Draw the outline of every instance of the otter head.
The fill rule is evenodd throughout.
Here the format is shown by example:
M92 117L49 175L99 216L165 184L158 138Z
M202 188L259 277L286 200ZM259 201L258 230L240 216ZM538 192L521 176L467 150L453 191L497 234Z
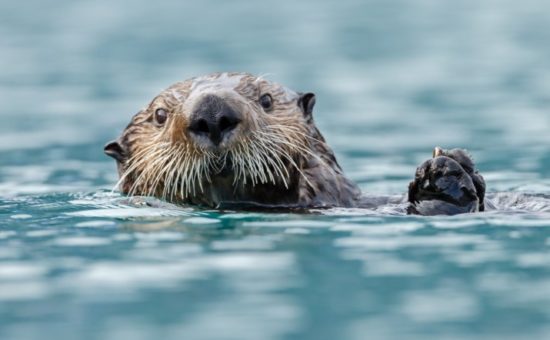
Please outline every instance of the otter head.
M464 150L458 149L446 150L436 147L433 152L433 158L426 161L417 168L414 180L410 183L408 197L410 204L408 208L408 214L435 215L443 214L448 215L480 211L484 211L485 181L475 168L475 165L471 158Z
M330 149L314 124L312 114L316 97L311 93L298 93L262 78L242 73L217 73L174 84L154 98L147 107L136 114L118 139L105 146L105 152L117 161L120 179L119 186L122 192L131 195L155 196L172 202L197 204L216 207L226 204L308 207L350 205L359 195L358 188L345 178Z

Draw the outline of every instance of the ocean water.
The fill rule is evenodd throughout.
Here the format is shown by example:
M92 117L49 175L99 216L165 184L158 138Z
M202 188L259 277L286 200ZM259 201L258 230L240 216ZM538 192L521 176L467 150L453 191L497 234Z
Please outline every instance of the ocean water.
M245 71L265 76L298 91L312 91L318 95L314 117L347 174L368 194L404 194L417 164L430 157L433 146L468 148L473 154L491 193L507 192L511 202L522 193L550 195L550 5L545 1L478 1L402 0L270 2L222 1L48 1L0 2L0 339L550 339L550 213L513 210L448 217L389 216L383 212L337 209L307 214L201 210L156 202L155 209L144 204L151 199L129 199L112 190L117 178L114 162L103 154L103 144L117 136L133 114L170 83L213 71Z

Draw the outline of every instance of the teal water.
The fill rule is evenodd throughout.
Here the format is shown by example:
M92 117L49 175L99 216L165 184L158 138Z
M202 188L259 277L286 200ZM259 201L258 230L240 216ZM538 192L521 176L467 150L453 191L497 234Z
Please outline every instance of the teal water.
M117 179L114 162L102 153L103 144L118 135L129 119L161 89L184 78L216 71L245 71L266 76L293 89L317 93L316 120L347 174L369 194L403 194L418 164L429 157L434 146L469 148L485 178L490 192L509 192L509 202L522 193L550 194L550 6L544 1L363 1L193 2L105 1L82 2L32 0L0 4L0 339L487 339L550 339L550 213L513 210L453 217L389 216L380 211L334 209L313 214L274 214L180 208L156 202L157 208L147 207L145 199L130 201L111 190Z

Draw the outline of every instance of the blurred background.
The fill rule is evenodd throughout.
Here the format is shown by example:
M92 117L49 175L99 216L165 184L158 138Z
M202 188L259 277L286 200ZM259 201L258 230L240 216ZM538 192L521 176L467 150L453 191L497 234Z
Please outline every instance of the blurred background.
M118 135L130 118L162 89L177 81L214 71L243 71L262 74L295 90L315 92L318 97L315 118L350 174L370 190L402 192L402 182L390 187L378 188L376 176L394 172L398 175L412 175L415 165L429 155L433 146L469 148L485 170L522 171L549 176L550 115L548 109L550 98L550 7L543 1L460 1L321 1L286 2L206 1L195 3L172 1L147 2L109 1L82 2L52 1L3 2L1 6L0 74L0 136L3 166L19 162L45 164L57 157L108 163L101 150L102 144ZM364 156L378 157L365 163ZM406 174L399 166L406 161Z
M489 191L550 192L550 4L543 0L469 0L227 1L48 1L0 2L0 215L0 313L0 334L17 339L65 335L94 338L176 338L184 333L195 339L225 336L229 338L334 338L397 337L407 334L438 337L445 334L507 337L529 327L534 337L548 337L550 312L548 269L548 228L529 234L533 243L499 243L503 233L455 237L450 244L472 251L483 245L474 257L441 249L406 253L401 243L385 245L394 253L367 254L379 267L360 264L372 243L354 243L348 220L332 219L315 222L332 229L307 229L315 223L285 216L276 232L257 221L274 217L244 217L247 222L216 215L199 216L233 231L197 231L179 219L167 221L187 230L158 235L122 233L128 216L105 204L95 213L79 211L84 195L90 208L103 190L110 190L117 179L114 162L103 154L103 144L119 135L132 116L164 88L177 81L215 71L244 71L261 75L294 89L318 94L314 117L347 173L368 193L403 194L417 164L430 157L433 146L468 148L488 181ZM457 226L501 225L507 221L444 222L365 219L356 223L387 223L406 232L419 229L422 236L437 234L435 224ZM197 260L185 273L213 279L193 288L179 286L182 270L169 259L185 257L194 253ZM536 250L533 272L515 271L516 259L504 254L507 249ZM389 280L369 281L364 278L383 267L395 269ZM230 255L241 247L258 252L255 257ZM515 300L504 299L515 289L532 292ZM308 239L286 239L284 229L293 235L313 233ZM397 259L419 256L419 263L405 265ZM230 251L214 261L199 255ZM133 293L119 298L125 284ZM475 268L466 273L460 271L464 263ZM547 219L527 225L549 226ZM443 258L456 259L450 270ZM416 281L400 280L411 275L422 277ZM339 232L349 232L342 242ZM491 286L497 276L500 286ZM353 251L339 251L349 245ZM222 243L229 238L238 243Z

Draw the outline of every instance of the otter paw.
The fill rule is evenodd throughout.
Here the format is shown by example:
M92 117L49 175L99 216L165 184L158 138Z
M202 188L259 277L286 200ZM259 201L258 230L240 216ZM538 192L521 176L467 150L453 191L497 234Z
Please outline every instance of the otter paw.
M433 158L426 161L417 168L414 179L409 185L408 197L409 205L407 209L407 214L432 215L451 215L481 211L484 211L485 182L483 178L475 168L475 165L471 157L465 150L459 149L444 150L436 146L433 152Z

